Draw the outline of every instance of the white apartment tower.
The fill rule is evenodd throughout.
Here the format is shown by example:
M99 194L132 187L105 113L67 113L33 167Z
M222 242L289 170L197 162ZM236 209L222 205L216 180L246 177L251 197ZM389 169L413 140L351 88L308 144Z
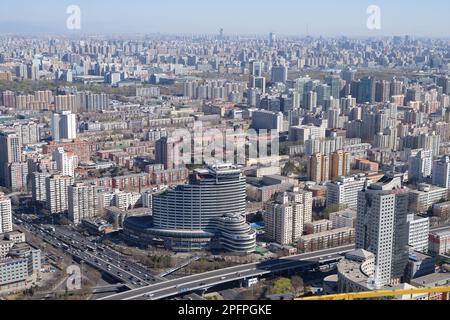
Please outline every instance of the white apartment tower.
M266 234L269 239L283 245L287 245L295 243L303 234L304 224L312 221L312 193L303 191L299 192L292 192L280 193L275 196L275 200L267 205L264 215Z
M378 183L373 184L358 194L358 204L356 230L356 248L365 250L374 254L376 258L377 280L381 285L398 283L404 274L406 265L408 260L408 228L407 224L408 208L408 190L402 187L401 177L397 176L393 177L386 177Z
M73 177L58 175L52 175L54 176L47 177L45 182L46 184L46 205L48 210L53 214L63 213L68 210L68 187L74 184L74 179Z
M432 171L432 158L433 160L432 152L428 150L421 150L414 156L409 157L408 163L409 167L408 175L411 182L420 183L424 182L426 178L430 176Z
M68 187L68 212L69 220L73 222L76 225L80 224L83 219L96 217L98 212L97 189L95 185L76 184Z
M77 135L76 120L76 115L69 111L64 111L60 113L54 113L52 117L52 134L53 140L58 142L62 140L71 140L76 139Z
M434 162L433 164L432 177L433 185L435 185L444 188L450 188L450 156L446 156L441 159Z
M68 176L73 177L75 176L75 169L78 165L78 159L75 155L65 152L64 148L58 148L52 153L53 161L55 161L57 166L57 170L64 176Z
M11 201L4 193L0 193L0 234L4 233L11 232L13 231L12 220L12 212Z

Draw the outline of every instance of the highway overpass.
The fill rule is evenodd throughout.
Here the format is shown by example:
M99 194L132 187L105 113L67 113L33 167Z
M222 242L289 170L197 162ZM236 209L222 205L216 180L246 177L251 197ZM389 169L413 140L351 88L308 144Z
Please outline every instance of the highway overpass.
M189 276L152 285L101 298L100 300L157 300L176 296L194 291L203 290L219 285L238 281L256 277L261 277L270 274L290 270L304 268L312 268L324 264L335 262L341 259L343 254L354 250L354 245L349 245L315 252L302 254L269 261L247 264L208 272Z

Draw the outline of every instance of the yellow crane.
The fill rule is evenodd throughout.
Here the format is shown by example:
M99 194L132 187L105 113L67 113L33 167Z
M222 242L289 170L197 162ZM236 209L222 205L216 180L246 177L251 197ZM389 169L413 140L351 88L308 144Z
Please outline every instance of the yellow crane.
M349 293L330 295L307 297L294 299L297 300L349 300L370 299L401 296L408 295L412 297L415 295L428 294L428 298L432 293L442 293L442 300L448 300L450 290L450 286L446 287L424 288L411 289L399 290L385 290L365 292Z

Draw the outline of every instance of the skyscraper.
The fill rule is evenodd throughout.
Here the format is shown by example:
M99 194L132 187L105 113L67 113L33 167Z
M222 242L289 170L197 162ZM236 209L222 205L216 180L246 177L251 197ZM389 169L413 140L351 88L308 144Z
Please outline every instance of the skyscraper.
M0 183L2 186L11 187L6 184L10 179L8 178L9 172L9 165L12 163L20 163L21 161L22 146L21 145L20 138L15 131L1 131L0 134Z
M391 85L390 82L384 80L376 82L376 86L375 101L384 103L390 101L390 89Z
M340 98L341 84L341 80L340 76L336 75L330 75L325 78L325 83L329 86L330 86L331 95L334 99L338 99Z
M280 244L285 245L289 245L295 243L303 234L305 224L311 222L312 216L312 193L303 191L298 193L294 192L277 193L273 202L267 204L264 214L265 228L267 238Z
M269 35L269 46L272 47L274 46L276 40L276 36L272 31Z
M0 234L13 231L12 216L12 212L11 201L4 193L0 193Z
M414 156L410 156L408 160L409 167L408 174L410 182L420 183L424 182L426 178L430 176L432 171L432 155L431 151L427 150L421 150Z
M46 206L52 214L64 213L68 208L68 187L74 183L74 179L72 177L57 175L53 175L48 177L47 177L45 181L46 185Z
M433 166L432 173L432 177L433 185L435 185L444 188L450 188L450 157L446 156L442 158L442 159L434 161Z
M331 167L331 179L336 178L342 176L347 176L350 172L350 154L341 150L339 150L332 154Z
M375 102L375 98L376 86L375 79L372 77L363 77L359 83L358 88L357 102L360 103L373 103Z
M272 67L271 76L271 81L274 83L286 83L286 82L288 78L288 68L284 65L278 65Z
M68 187L68 213L69 219L76 225L80 224L83 219L96 217L98 213L98 206L97 193L96 186L92 185L76 184Z
M356 234L356 248L368 251L375 255L376 282L382 285L399 283L400 279L404 274L408 259L408 227L407 223L408 209L408 190L402 187L401 176L387 176L378 183L371 185L359 193L358 198L358 204Z
M54 113L52 117L52 136L53 140L58 142L62 140L72 140L76 139L77 135L76 119L76 115L69 111L64 111L60 113Z
M245 221L246 197L246 181L240 170L229 164L210 165L207 169L196 170L190 178L189 184L176 187L153 197L153 225L149 232L154 236L164 239L167 246L174 250L187 251L214 247L212 241L215 237L221 249L231 251L248 253L254 251L256 244L256 234Z
M57 166L57 170L60 171L63 176L67 176L74 177L75 175L75 169L77 166L77 157L70 153L65 152L64 148L58 148L53 152L52 157L53 155L53 160L55 161Z

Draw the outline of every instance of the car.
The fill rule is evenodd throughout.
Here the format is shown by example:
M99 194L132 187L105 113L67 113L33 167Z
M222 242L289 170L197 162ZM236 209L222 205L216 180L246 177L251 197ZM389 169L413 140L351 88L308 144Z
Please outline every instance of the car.
M224 276L223 276L222 275L221 280L224 280L228 278Z
M150 294L145 294L144 297L149 298L155 297L154 296L154 294L152 293L148 293Z

